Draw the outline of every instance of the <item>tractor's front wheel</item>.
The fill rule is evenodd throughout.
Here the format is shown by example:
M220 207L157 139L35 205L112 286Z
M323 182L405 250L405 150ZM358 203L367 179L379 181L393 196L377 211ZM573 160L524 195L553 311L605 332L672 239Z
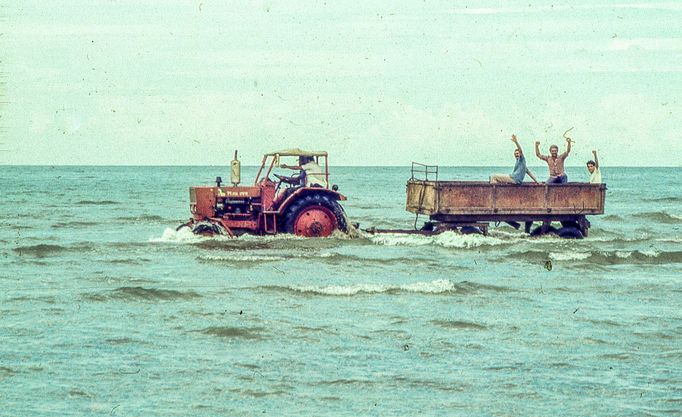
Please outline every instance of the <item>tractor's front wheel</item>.
M220 224L206 221L202 221L195 224L192 228L192 232L197 235L207 236L211 236L228 234L224 227L223 228Z
M347 224L345 214L342 208L338 202L324 195L318 194L309 194L303 196L293 203L287 210L284 217L285 232L306 237L326 237L331 235L337 229L347 233Z

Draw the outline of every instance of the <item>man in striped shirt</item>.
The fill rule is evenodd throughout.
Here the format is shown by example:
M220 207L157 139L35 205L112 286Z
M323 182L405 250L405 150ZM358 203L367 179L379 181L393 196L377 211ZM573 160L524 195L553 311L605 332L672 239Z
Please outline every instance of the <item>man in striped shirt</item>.
M535 145L536 156L541 159L547 162L549 170L549 177L546 183L549 184L563 184L567 182L567 176L564 167L564 162L571 150L571 145L572 141L570 138L566 138L567 144L567 148L565 152L561 154L558 154L558 145L550 145L550 155L542 155L539 148L540 142L536 140Z

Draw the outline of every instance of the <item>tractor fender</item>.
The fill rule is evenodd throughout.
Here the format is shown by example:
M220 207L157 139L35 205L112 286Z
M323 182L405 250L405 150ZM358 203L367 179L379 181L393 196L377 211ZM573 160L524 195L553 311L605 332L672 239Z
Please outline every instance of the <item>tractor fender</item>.
M287 197L279 206L277 210L280 213L284 213L289 205L300 198L310 194L316 194L326 196L331 200L340 201L345 201L346 197L338 192L328 189L324 188L312 187L304 187L296 190Z

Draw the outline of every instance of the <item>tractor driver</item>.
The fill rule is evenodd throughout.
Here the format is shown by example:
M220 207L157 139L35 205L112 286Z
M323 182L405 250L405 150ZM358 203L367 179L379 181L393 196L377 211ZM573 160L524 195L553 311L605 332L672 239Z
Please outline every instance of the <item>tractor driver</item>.
M309 187L321 187L326 188L327 186L325 175L320 166L317 164L312 156L299 156L299 165L293 166L283 164L279 167L287 169L299 170L301 174L288 177L282 176L278 176L281 180L290 184L299 185Z

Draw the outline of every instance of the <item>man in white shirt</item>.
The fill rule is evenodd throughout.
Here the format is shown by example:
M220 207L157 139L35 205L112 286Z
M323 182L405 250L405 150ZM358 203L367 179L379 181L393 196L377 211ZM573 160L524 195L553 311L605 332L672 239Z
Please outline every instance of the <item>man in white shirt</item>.
M326 177L325 173L321 168L315 161L313 157L299 157L299 161L301 169L305 172L305 184L307 187L318 186L325 188L327 187ZM302 159L307 158L307 160Z
M325 172L322 169L315 161L313 157L309 156L299 156L299 166L290 166L282 163L281 168L297 170L302 171L301 179L305 179L303 183L307 187L321 187L326 188L327 184Z
M594 159L587 162L587 169L590 174L589 183L602 183L602 179L596 150L592 151Z

